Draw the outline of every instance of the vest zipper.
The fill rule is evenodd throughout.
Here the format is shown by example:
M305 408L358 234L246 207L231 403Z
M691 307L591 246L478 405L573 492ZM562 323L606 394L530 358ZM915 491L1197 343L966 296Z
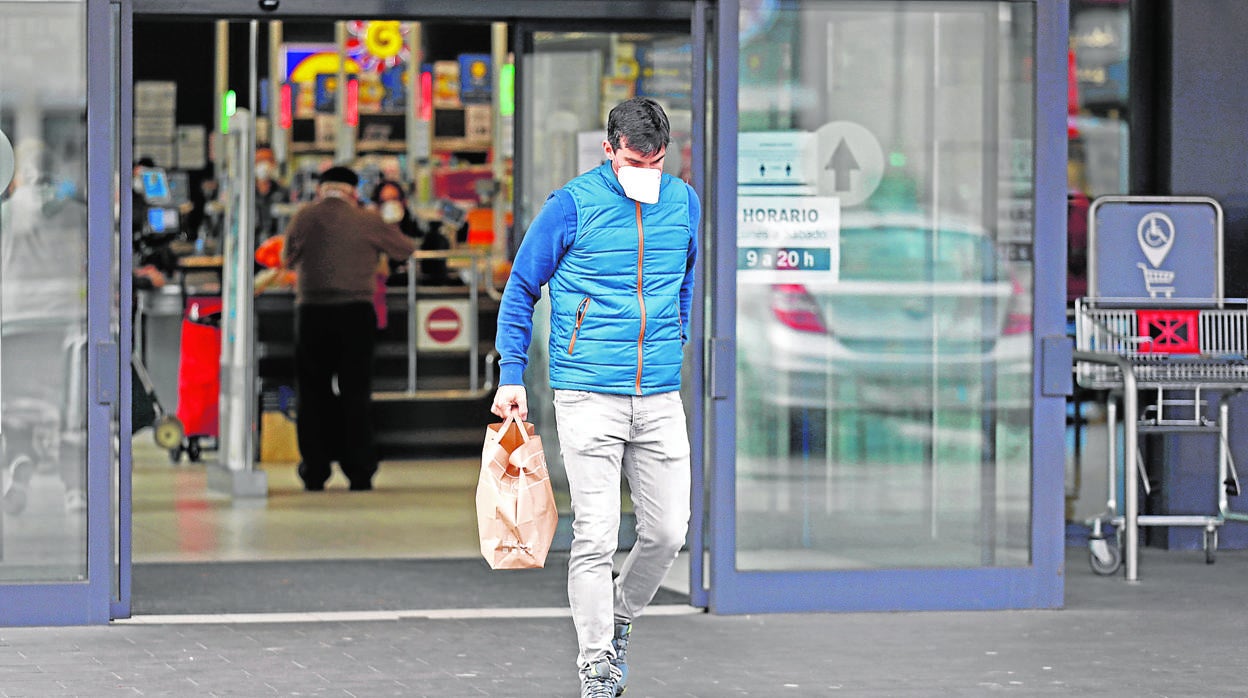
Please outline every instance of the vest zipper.
M643 289L644 230L642 222L642 210L640 202L635 202L636 210L636 220L638 232L637 290L640 309L641 322L639 335L637 343L637 369L635 383L635 390L637 395L642 395L643 346L646 324L646 312Z
M579 329L585 317L590 300L590 297L585 297L578 307L576 316L576 320L570 343L568 349L568 353L572 354Z

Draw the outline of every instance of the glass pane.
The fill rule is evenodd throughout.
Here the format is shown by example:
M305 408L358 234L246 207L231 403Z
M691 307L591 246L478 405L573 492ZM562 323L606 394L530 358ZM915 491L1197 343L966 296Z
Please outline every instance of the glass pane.
M14 146L16 175L0 200L0 434L3 458L0 462L0 582L78 581L86 577L85 442L86 221L85 3L79 2L0 2L0 101L0 128Z
M550 194L578 175L602 164L607 114L615 104L636 95L653 97L662 104L671 124L671 140L665 160L665 172L691 180L692 80L691 41L689 34L625 34L577 32L534 32L520 70L522 123L517 209L518 229L526 229ZM547 373L549 330L549 304L545 296L536 306L525 382L532 420L543 438L552 477L558 485L565 477L559 453L551 389ZM684 386L691 384L686 370Z
M880 7L830 0L742 4L738 197L738 354L737 567L742 570L936 568L1026 565L1030 554L1031 265L1033 6L1008 3L889 3Z

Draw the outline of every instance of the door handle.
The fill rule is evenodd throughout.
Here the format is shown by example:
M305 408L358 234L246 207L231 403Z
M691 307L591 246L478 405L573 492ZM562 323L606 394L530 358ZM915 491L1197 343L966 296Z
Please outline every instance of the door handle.
M1043 396L1057 397L1073 395L1073 376L1072 372L1073 346L1071 338L1066 336L1044 336L1041 341L1041 360L1039 368L1041 372L1041 392Z
M727 399L730 395L734 386L736 377L733 340L727 338L713 337L709 339L710 345L710 379L707 384L710 399Z
M103 405L111 405L117 403L120 386L120 369L118 345L114 342L99 342L95 344L96 387L96 403Z
M5 191L11 182L15 173L15 155L13 147L7 135L0 129L0 191Z

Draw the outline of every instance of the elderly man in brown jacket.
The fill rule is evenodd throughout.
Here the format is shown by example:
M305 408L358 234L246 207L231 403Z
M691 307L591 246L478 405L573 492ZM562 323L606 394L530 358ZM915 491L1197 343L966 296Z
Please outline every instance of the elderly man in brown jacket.
M322 491L331 475L331 462L337 460L352 490L369 490L378 465L372 437L370 406L372 387L372 360L377 322L373 301L375 273L382 252L397 260L412 255L416 243L373 212L359 207L357 197L358 175L347 167L332 167L321 174L316 201L298 212L285 230L284 265L296 272L295 355L298 410L297 437L302 460L297 471L308 491Z

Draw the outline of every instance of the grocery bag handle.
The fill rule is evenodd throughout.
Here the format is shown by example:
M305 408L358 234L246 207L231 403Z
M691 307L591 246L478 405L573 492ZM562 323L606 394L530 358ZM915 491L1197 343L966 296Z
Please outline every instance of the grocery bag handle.
M500 441L505 437L510 427L517 424L523 443L529 443L529 437L527 429L522 422L516 422L514 415L510 414L505 418L498 431Z

